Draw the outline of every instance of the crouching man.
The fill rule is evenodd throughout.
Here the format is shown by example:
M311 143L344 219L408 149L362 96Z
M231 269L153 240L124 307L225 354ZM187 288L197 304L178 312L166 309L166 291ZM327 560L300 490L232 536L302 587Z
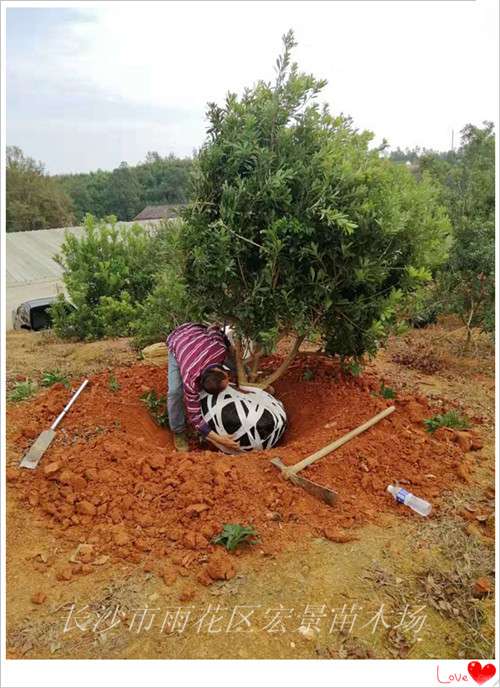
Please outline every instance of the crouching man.
M229 383L229 376L222 366L230 354L230 343L221 330L216 327L208 327L194 323L185 323L172 331L167 340L168 352L168 389L167 400L169 424L174 436L174 444L177 450L184 452L189 449L185 431L186 423L184 403L188 418L195 429L208 439L234 451L239 449L239 444L229 435L220 435L210 430L202 415L199 398L200 391L204 389L208 394L217 394L225 389Z

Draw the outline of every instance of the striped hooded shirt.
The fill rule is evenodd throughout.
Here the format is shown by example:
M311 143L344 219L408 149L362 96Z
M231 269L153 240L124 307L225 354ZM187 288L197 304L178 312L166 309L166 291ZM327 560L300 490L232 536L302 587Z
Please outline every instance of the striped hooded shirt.
M184 393L187 415L194 428L205 436L210 432L210 428L203 418L199 399L201 374L208 367L222 365L226 357L229 343L222 331L214 327L208 328L202 325L194 323L186 323L173 330L167 339L167 346L174 355L178 364L183 382Z

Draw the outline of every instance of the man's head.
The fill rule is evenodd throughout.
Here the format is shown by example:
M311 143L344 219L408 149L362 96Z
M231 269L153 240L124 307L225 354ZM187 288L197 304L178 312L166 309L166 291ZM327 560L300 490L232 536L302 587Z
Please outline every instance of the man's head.
M208 394L217 394L224 390L229 383L229 377L225 371L221 368L213 367L204 371L201 376L201 386Z

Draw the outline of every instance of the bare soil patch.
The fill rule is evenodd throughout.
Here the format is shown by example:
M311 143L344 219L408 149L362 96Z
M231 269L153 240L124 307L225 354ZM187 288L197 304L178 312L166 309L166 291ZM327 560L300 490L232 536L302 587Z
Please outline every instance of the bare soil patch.
M289 414L289 426L281 445L270 451L229 458L193 442L189 456L175 454L169 432L155 426L139 396L149 389L165 393L165 370L138 362L127 342L113 344L115 351L92 363L91 385L65 419L57 440L35 472L16 468L26 448L63 406L69 393L61 384L40 392L33 399L8 405L8 651L10 657L422 657L491 656L494 629L493 564L494 529L493 398L490 357L454 361L449 353L445 368L432 376L392 361L392 354L401 342L391 342L360 378L343 377L336 364L320 355L302 353L276 389ZM295 626L276 636L264 630L251 636L199 633L194 622L177 636L129 631L138 607L191 607L199 612L215 602L227 608L258 602L263 629L267 608L293 607ZM326 506L284 480L268 462L274 455L291 464L340 436L393 402L398 410L387 419L305 472L307 476L340 492L339 507ZM427 631L416 634L388 628L374 634L367 628L349 634L329 631L333 609L344 604L364 604L365 614L381 601L395 618L408 605L426 605ZM473 421L472 434L484 448L465 452L451 431L432 436L424 428L423 419L451 408L465 411ZM124 615L112 633L61 631L72 603L94 610L120 608ZM227 522L255 525L261 542L227 554L210 539ZM433 515L426 521L394 503L384 488L395 480L433 503ZM304 587L308 592L308 604L327 607L330 619L311 637L298 634ZM73 354L67 358L74 388L88 371ZM396 401L383 399L379 394L382 381L397 391ZM41 348L38 360L30 358L34 375L48 368ZM86 359L89 344L76 345ZM116 352L128 358L111 363Z
M203 584L233 576L234 566L223 572L221 548L210 543L225 523L250 523L258 530L263 546L275 552L310 533L341 541L357 537L345 532L398 508L385 491L388 484L398 480L439 508L441 494L467 474L463 451L452 431L430 436L422 422L440 409L432 407L425 398L402 395L394 401L397 412L304 472L314 480L335 489L340 495L339 505L331 508L281 478L268 459L277 454L289 465L352 429L394 402L378 396L379 381L370 375L352 379L343 377L334 362L320 355L307 354L300 357L276 388L287 409L290 425L279 449L230 457L194 445L188 457L173 451L170 433L154 424L139 397L148 389L164 394L165 370L140 364L113 369L113 378L119 389L111 390L107 371L91 377L91 384L69 414L54 444L35 472L10 466L7 477L27 510L66 541L86 544L86 560L54 571L54 581L89 572L92 562L106 554L146 565L167 579L193 572ZM59 383L32 401L22 402L8 411L10 461L14 465L37 435L63 407L69 392ZM313 380L304 381L304 370L313 371Z

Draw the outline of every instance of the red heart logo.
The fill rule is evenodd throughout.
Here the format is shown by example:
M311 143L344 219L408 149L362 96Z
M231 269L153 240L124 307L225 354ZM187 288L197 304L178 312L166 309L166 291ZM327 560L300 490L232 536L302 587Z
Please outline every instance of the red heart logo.
M496 671L496 667L492 664L486 664L483 668L480 663L476 661L473 661L468 664L468 670L470 675L475 681L477 683L481 685L490 679L495 675Z

